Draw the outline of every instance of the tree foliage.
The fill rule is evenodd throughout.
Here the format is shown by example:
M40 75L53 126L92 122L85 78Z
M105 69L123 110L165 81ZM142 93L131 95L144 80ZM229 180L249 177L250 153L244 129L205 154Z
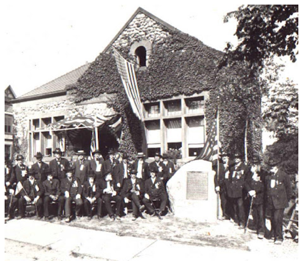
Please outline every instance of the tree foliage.
M255 70L264 68L264 61L275 56L289 56L292 62L296 62L296 48L298 44L298 5L248 5L246 6L242 6L236 11L231 12L226 15L224 20L226 23L229 19L234 18L237 20L237 28L235 34L239 41L237 46L228 43L226 50L227 55L223 61L224 64L240 61L244 61L248 62L251 68Z

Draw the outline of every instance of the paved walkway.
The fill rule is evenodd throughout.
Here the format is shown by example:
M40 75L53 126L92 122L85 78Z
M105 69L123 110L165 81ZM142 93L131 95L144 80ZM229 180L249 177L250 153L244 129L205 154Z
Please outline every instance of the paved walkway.
M223 247L197 246L163 240L148 239L126 236L120 236L115 233L99 231L58 224L54 224L49 222L25 219L19 220L12 220L5 224L5 239L36 245L44 249L53 250L60 254L56 260L67 260L66 258L69 254L87 257L94 259L119 261L124 260L146 261L149 260L154 261L182 260L197 261L207 257L210 260L222 260L234 256L236 260L252 260L268 259L268 253L264 252L239 249L228 249ZM7 257L7 260L14 260Z

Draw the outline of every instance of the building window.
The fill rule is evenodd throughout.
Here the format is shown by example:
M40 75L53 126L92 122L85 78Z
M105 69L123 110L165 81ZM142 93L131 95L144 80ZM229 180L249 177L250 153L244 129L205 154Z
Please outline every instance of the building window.
M9 145L5 145L5 158L10 159L11 159L11 155L12 157L11 152L11 147L13 146Z
M164 106L166 111L165 115L170 116L174 115L178 115L181 114L181 100L172 100L170 101L166 101L164 102Z
M189 148L189 155L187 156L192 157L198 157L196 156L200 155L201 152L203 148Z
M153 103L149 104L146 104L144 105L146 113L146 116L149 117L159 117L160 115L160 108L159 103Z
M150 157L155 157L155 154L158 153L160 154L161 152L160 148L148 148L147 153L149 158Z
M143 46L138 47L135 51L135 55L137 56L137 60L140 67L145 67L146 65L146 54L147 56L146 48Z
M5 115L5 133L8 134L12 134L13 118L11 116Z
M202 97L191 98L185 99L186 105L186 113L200 113L204 112L205 104L204 96L200 96Z

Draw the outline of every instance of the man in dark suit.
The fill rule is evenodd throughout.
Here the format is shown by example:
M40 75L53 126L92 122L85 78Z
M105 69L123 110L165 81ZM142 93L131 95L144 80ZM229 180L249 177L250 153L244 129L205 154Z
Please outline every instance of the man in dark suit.
M17 163L13 168L12 172L12 176L14 180L14 182L18 183L19 181L22 185L24 181L27 180L28 174L28 167L23 163L24 159L24 157L23 156L19 154L16 158Z
M228 191L228 197L230 204L233 206L234 216L237 219L235 220L239 226L240 229L244 229L246 220L245 217L244 205L243 196L245 196L244 191L245 179L248 174L249 170L249 167L244 164L242 159L244 159L242 155L238 153L237 152L234 156L234 161L235 165L230 168L230 173L227 193Z
M74 201L76 205L76 217L79 217L79 213L80 213L83 202L81 196L82 192L82 188L81 183L79 179L74 177L73 169L70 168L66 170L66 178L62 179L61 184L61 192L64 196L65 202L65 212L66 218L65 222L69 223L71 220L71 205L72 201Z
M66 169L69 169L70 165L68 160L64 158L62 158L62 153L60 149L61 148L56 148L53 153L55 155L55 159L51 160L49 164L50 170L50 171L53 175L53 178L57 179L60 181L66 177Z
M99 186L101 195L105 205L105 207L109 215L111 221L114 221L115 219L120 220L121 218L121 214L122 198L118 194L120 190L120 188L116 186L116 183L114 182L112 173L110 171L105 174L105 175L103 179L99 181ZM116 215L115 217L114 211L111 205L112 200L116 202Z
M90 169L90 164L89 162L85 160L85 155L86 155L84 151L83 150L79 150L77 153L78 157L77 161L76 161L74 166L75 174L75 178L77 178L79 179L81 184L83 184L87 181L87 177L89 173Z
M31 169L28 170L33 173L34 173L35 177L36 180L42 182L46 180L47 178L47 174L50 170L49 169L49 165L42 161L43 157L43 156L39 151L35 156L37 160L37 162L32 165Z
M44 216L45 220L49 220L49 206L51 202L57 202L58 204L58 209L57 216L58 220L61 220L62 210L64 206L64 202L63 197L59 198L61 192L60 191L60 187L59 180L57 179L53 179L53 174L50 172L48 172L47 177L47 179L42 183L44 188Z
M157 177L159 177L159 178L163 176L162 171L163 173L163 168L161 159L162 157L159 153L155 153L154 160L153 162L149 163L149 169L155 169L157 172Z
M97 150L92 153L93 159L90 160L90 168L93 172L95 175L95 180L96 182L102 178L103 178L102 167L104 160L102 156L100 151L98 150Z
M165 209L168 201L168 196L166 192L164 184L162 180L156 177L156 169L150 169L150 175L151 177L145 181L145 192L143 200L142 200L146 207L150 215L154 215L155 214L155 210L153 205L153 201L155 201L159 200L160 202L160 209L158 213L159 218Z
M109 172L113 170L117 163L115 159L114 152L111 150L109 150L108 155L108 159L105 160L102 166L102 171L103 175L104 175Z
M93 219L92 218L92 208L94 203L97 203L97 215L98 219L100 219L102 211L102 200L100 196L101 194L99 187L95 182L95 178L93 173L91 172L88 176L88 181L86 181L83 185L83 198L84 208L89 220Z
M127 163L127 155L125 154L120 154L118 158L118 162L114 168L113 171L113 178L115 181L117 185L117 186L121 188L123 185L123 180L129 178L129 167Z
M36 214L39 219L43 218L42 217L42 209L43 201L42 197L44 192L44 190L43 186L41 182L35 180L34 175L33 173L29 173L28 178L28 179L23 182L23 188L20 192L20 197L18 201L19 215L17 219L23 218L25 213L25 204L31 203L35 205L37 212Z
M265 182L266 190L266 209L267 215L271 217L272 225L272 229L274 233L274 244L281 244L283 241L283 235L282 230L284 209L288 206L288 202L292 196L292 192L290 179L288 175L281 169L279 169L275 163L271 162L272 167L270 171L272 171L270 175L266 176Z
M5 169L4 167L5 173L5 211L7 214L7 218L10 219L14 218L14 215L15 211L18 201L14 194L15 192L15 179L12 175L12 168L11 163L7 158L5 161Z
M141 179L137 178L136 177L136 173L137 174L135 170L131 170L130 174L130 178L124 180L124 183L121 192L121 196L124 200L125 203L128 203L130 199L132 203L133 217L133 221L135 221L139 216L144 219L143 215L142 214L143 209L144 209L140 202L142 199L144 195L144 183Z
M163 157L162 166L162 175L164 183L165 184L166 184L168 180L172 177L175 172L175 167L173 162L169 160L169 156L167 154L163 154L162 159Z
M221 204L222 213L222 217L220 217L220 220L230 219L231 215L229 206L228 202L227 189L227 184L229 180L229 176L230 172L229 167L230 169L229 160L229 155L225 153L224 153L222 154L221 155L221 159L219 160L219 164L217 164L213 167L216 173L214 178L215 190L218 194L219 193ZM217 173L217 169L219 165L219 173Z
M132 168L137 171L137 178L139 178L145 181L145 180L149 178L149 168L148 163L145 162L145 154L143 152L139 152L137 155L137 161L136 159L132 167Z

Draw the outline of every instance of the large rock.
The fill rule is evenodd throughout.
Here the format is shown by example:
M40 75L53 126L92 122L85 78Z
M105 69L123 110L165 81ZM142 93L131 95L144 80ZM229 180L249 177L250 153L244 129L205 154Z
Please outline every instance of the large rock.
M167 189L173 213L177 217L200 221L207 221L209 222L217 220L217 196L214 189L214 177L215 173L212 169L212 162L201 160L194 160L182 166L167 183Z

